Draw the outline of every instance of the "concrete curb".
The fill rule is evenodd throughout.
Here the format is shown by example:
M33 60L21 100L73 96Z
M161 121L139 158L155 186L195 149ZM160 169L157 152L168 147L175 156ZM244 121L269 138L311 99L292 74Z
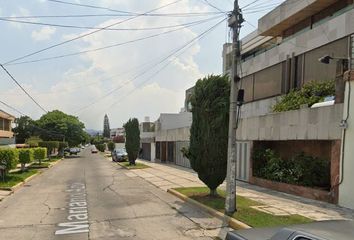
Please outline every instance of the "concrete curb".
M51 163L48 167L49 168L45 168L37 169L39 171L36 174L32 175L27 178L22 182L19 183L14 186L10 187L0 187L0 190L9 191L14 192L20 187L34 178L39 175L42 174L43 169L48 169L54 166L63 160L63 157L55 162Z
M246 224L226 215L218 211L213 209L190 198L185 195L180 193L173 189L168 189L167 192L193 205L207 212L213 216L227 222L230 227L234 229L250 229L251 227Z

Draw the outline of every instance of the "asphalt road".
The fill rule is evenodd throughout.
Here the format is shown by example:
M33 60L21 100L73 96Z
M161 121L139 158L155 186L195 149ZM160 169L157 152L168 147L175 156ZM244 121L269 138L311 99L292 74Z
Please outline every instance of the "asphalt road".
M73 239L77 240L86 239L198 239L213 239L213 236L224 236L227 230L222 222L211 217L152 185L138 177L127 177L128 171L109 161L99 154L91 154L89 150L84 150L80 156L66 159L29 182L13 194L0 202L0 240Z

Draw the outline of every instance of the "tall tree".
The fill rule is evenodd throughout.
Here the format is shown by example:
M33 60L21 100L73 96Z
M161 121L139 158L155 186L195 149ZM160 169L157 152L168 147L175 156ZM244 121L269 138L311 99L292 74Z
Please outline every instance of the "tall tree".
M189 158L192 167L198 174L199 179L205 183L210 190L210 195L217 195L216 188L225 180L227 169L228 124L229 118L229 107L230 85L227 77L217 76L212 75L197 81L192 97L191 97L193 120L190 132L190 145L189 150L184 150L185 155Z
M64 113L58 110L53 110L55 111L49 112L41 117L37 122L37 123L40 128L40 136L43 140L48 141L63 141L64 139L68 142L69 146L75 146L85 141L87 137L84 131L84 125L77 117L70 115Z
M22 116L20 117L15 119L15 121L16 127L12 129L15 134L16 138L16 143L25 143L26 139L30 138L34 134L35 130L35 121L30 118L31 117L26 116Z
M137 158L139 152L140 146L140 135L139 124L138 119L134 118L132 119L128 119L130 120L126 123L124 125L126 137L125 146L127 152L130 165L135 165L135 161Z
M110 127L109 120L107 114L105 114L104 119L103 135L103 137L108 138L110 138Z

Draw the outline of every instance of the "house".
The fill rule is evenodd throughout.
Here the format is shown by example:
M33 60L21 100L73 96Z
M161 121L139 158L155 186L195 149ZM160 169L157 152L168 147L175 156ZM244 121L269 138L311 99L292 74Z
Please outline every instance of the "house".
M10 145L15 144L15 141L14 134L12 131L12 124L15 119L15 117L9 114L4 111L0 110L0 146L6 146Z
M156 146L155 139L155 123L151 122L149 117L145 117L144 122L139 123L140 136L140 140L141 156L140 156L142 159L150 161L155 162L155 144Z
M342 164L341 154L343 129L340 125L344 113L345 89L343 74L354 63L354 7L353 0L331 0L327 1L317 0L299 1L287 0L266 15L259 19L257 30L242 39L242 47L241 80L238 84L245 90L245 103L241 110L241 119L236 133L237 141L237 179L273 189L324 201L335 203L340 202L341 176L340 171ZM254 150L260 147L274 149L284 158L290 158L301 152L322 159L327 159L330 163L330 187L325 190L314 189L271 182L254 176ZM327 81L335 80L336 89L335 98L335 104L329 106L317 108L310 108L306 107L298 110L276 113L272 112L272 107L279 99L283 95L294 89L298 89L310 81ZM224 73L228 73L230 69L230 45L225 45L223 51ZM325 55L338 59L326 65L317 60ZM353 175L352 171L346 174L348 180L354 181ZM354 191L350 190L352 202L353 209ZM343 59L350 59L350 65Z
M190 128L192 123L192 112L181 112L179 113L162 113L158 119L155 123L155 138L156 146L155 157L157 161L165 163L170 163L178 165L185 167L190 167L190 163L188 159L184 157L181 151L184 147L189 147Z
M114 137L120 136L124 136L125 132L124 128L114 128L110 129L110 136L112 140Z

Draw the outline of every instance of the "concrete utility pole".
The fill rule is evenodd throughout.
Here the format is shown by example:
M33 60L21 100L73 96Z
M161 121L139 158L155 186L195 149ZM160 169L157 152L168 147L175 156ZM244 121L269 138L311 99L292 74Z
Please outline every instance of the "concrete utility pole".
M238 74L237 65L240 61L240 47L239 34L241 27L241 25L244 20L242 16L241 11L238 4L238 0L234 0L234 9L230 15L228 21L228 25L233 31L233 38L232 67L230 101L229 127L228 146L227 180L226 185L227 197L226 195L225 210L226 214L231 215L236 211L236 141L237 115L236 83L240 78Z

